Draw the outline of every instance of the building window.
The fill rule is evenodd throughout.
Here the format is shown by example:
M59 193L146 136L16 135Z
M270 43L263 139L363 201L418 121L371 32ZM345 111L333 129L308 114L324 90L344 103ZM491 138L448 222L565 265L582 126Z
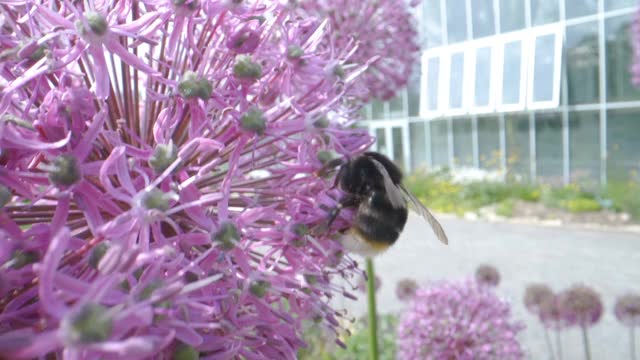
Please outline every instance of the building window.
M404 170L405 165L404 158L404 154L403 145L404 141L401 127L392 127L393 149L393 159L396 164Z
M560 27L544 27L537 30L533 38L532 55L533 62L529 67L529 76L528 101L528 108L533 109L550 108L557 107L559 103L562 44L562 36L557 29Z
M511 114L505 116L506 157L507 161L507 170L508 178L518 181L527 181L531 179L530 174L531 174L530 167L530 147L529 124L529 115L525 114Z
M385 103L380 100L376 99L374 99L371 104L372 112L372 119L377 120L386 118L386 115L384 109L384 104Z
M422 0L422 33L423 37L422 42L424 48L431 48L443 45L443 41L442 37L443 33L442 28L440 0Z
M493 111L493 89L495 81L492 81L495 77L492 67L493 61L493 54L492 47L488 46L483 46L472 50L475 56L473 62L475 63L474 70L470 76L473 80L473 87L468 87L473 90L472 103L473 110L477 113Z
M560 113L553 112L551 113L535 113L535 120L536 142L536 163L537 167L536 171L537 177L541 182L553 185L562 185L564 180L563 175L563 151L562 128L562 117Z
M607 11L634 7L638 4L637 0L604 0L605 6L605 10Z
M388 154L388 147L385 130L384 128L376 128L375 130L376 144L376 151L384 154Z
M448 43L451 44L467 40L467 23L466 0L446 0L447 26Z
M458 52L452 52L448 58L447 66L444 71L445 75L449 75L448 90L444 92L448 94L448 98L444 97L444 108L451 114L465 113L465 106L465 74L465 60L466 56L464 51L460 51Z
M431 126L430 130L431 136L431 150L433 161L433 165L436 167L449 167L449 154L448 150L449 148L448 127L447 120L438 120L429 122Z
M638 141L638 134L640 134L640 110L634 109L632 110L616 110L608 111L607 116L607 178L613 181L622 181L632 179L637 181L640 170L640 141Z
M501 33L505 33L522 29L525 27L525 5L524 0L500 0L500 29Z
M531 22L533 26L537 26L552 23L559 21L559 0L530 0L531 10L530 8L531 18Z
M633 20L633 15L625 15L605 20L605 27L606 52L607 74L607 102L626 101L632 101L640 99L640 89L633 86L630 80L630 70L632 63L633 52L630 42L630 27Z
M565 0L565 8L566 16L568 19L586 16L593 15L597 13L598 5L598 0L582 0L578 1L574 0Z
M426 127L430 124L424 122L409 123L411 147L411 166L414 171L417 170L424 169L428 166L427 149Z
M598 23L596 21L567 27L566 41L568 93L568 101L570 105L597 103L600 101L599 87L599 61L598 38Z
M420 112L422 117L431 117L439 113L439 105L440 101L439 97L440 91L440 79L443 72L440 71L440 58L437 53L433 54L425 53L422 59L422 67L421 88L422 90L420 94L421 98Z
M515 40L507 39L503 45L499 45L498 64L497 70L501 72L498 91L499 103L498 108L502 111L514 111L523 110L525 106L526 92L526 86L527 57L524 53L528 47L522 45L526 41L516 36Z
M453 126L454 148L454 166L459 167L469 167L473 166L473 151L472 128L471 119L467 118L462 118L458 119L453 119Z
M569 119L570 149L570 180L573 182L578 182L582 185L595 190L599 184L600 174L600 159L599 112L569 112Z
M403 118L407 116L407 112L405 110L405 105L406 89L402 89L404 90L398 92L394 98L389 101L389 110L390 112L389 117L392 119Z
M495 22L493 0L475 0L471 2L472 12L472 19L473 35L474 39L495 35L496 32L495 27Z
M500 169L501 166L500 137L498 118L494 116L488 117L480 117L477 119L478 137L478 148L479 164L481 168L493 170Z

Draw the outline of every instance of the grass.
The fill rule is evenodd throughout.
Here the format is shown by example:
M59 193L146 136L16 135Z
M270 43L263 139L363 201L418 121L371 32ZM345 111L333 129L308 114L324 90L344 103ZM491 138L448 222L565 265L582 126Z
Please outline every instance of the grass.
M573 184L562 187L552 187L545 185L536 185L511 182L501 182L479 181L464 184L454 183L449 172L444 170L428 174L424 173L415 173L407 177L406 184L411 191L425 204L436 212L453 213L460 215L470 211L472 212L489 205L497 205L496 211L498 215L509 217L513 215L516 201L540 202L548 207L563 209L572 213L593 212L599 211L604 208L628 213L636 220L640 220L640 184L633 182L619 182L611 183L598 194L584 190L579 185Z

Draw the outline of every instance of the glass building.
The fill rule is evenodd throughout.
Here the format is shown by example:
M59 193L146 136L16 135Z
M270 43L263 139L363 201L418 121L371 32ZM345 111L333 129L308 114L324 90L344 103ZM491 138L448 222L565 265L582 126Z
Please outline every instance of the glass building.
M470 167L499 170L516 179L554 184L579 183L586 186L598 187L609 181L636 179L640 166L640 89L633 87L629 71L633 55L630 43L630 27L637 10L637 0L423 0L418 12L423 50L420 66L414 73L410 86L389 102L373 102L364 109L365 125L378 139L377 150L390 156L407 170L446 166L451 168Z

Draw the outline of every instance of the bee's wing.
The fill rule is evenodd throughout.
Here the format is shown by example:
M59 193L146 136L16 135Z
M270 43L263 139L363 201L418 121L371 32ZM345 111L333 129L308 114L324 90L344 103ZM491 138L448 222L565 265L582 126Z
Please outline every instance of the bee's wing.
M440 224L437 220L425 206L407 189L401 184L399 187L407 200L411 208L419 215L426 220L433 230L438 239L444 244L448 244L448 239L446 234L444 230Z
M395 208L402 208L406 206L406 201L402 191L398 185L394 184L392 180L385 167L381 163L371 157L370 159L376 167L383 177L386 194L391 204Z

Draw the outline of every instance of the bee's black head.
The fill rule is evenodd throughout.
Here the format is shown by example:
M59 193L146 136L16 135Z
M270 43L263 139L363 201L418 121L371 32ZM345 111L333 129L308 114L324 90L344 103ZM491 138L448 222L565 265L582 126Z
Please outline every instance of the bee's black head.
M383 166L394 184L400 184L402 180L402 172L388 157L376 152L365 152L364 154L346 162L340 169L336 179L343 191L353 194L365 195L375 190L383 191L385 187L384 182L384 176L376 162Z

